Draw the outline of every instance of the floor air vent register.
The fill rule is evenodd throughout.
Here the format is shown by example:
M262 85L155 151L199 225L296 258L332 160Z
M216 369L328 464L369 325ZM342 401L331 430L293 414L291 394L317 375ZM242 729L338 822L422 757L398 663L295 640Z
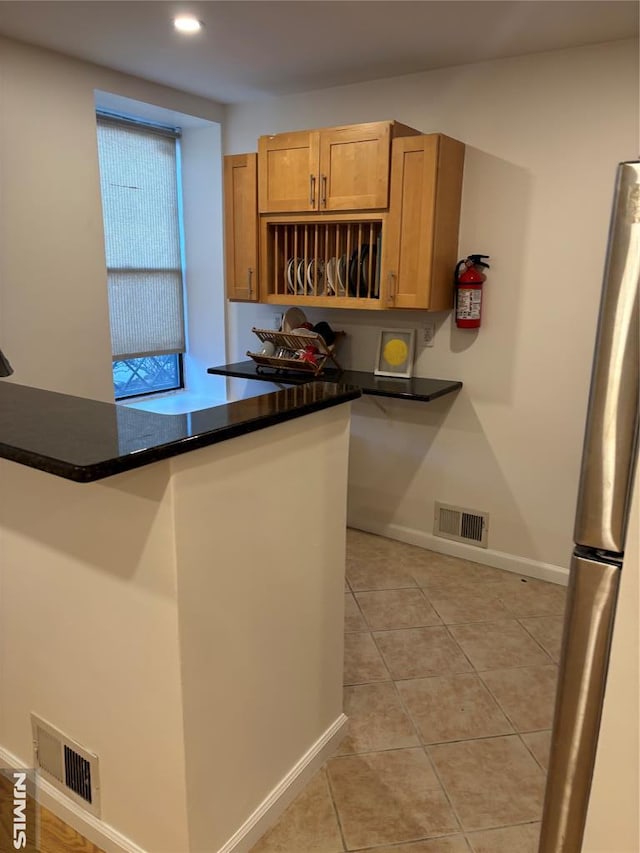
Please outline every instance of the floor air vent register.
M488 513L458 507L435 502L434 535L440 537L462 542L484 548L488 548L488 529L489 517Z
M31 718L34 750L34 766L41 776L80 805L95 815L100 816L98 757L81 746L48 723L32 714Z

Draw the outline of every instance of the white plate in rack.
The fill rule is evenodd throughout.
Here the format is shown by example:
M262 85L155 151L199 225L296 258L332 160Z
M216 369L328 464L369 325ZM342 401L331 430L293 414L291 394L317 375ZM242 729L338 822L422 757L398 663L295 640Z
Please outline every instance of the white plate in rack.
M346 255L335 256L328 260L326 268L326 274L327 290L329 294L335 294L340 296L344 296L346 292L346 270L347 266L346 259Z
M313 294L314 275L316 279L316 291L317 295L323 295L325 292L325 267L324 260L320 259L312 259L309 263L307 269L307 282L309 287L309 291Z
M286 272L288 291L293 294L295 293L294 272L295 258L290 258L287 263Z
M297 268L297 293L300 295L305 295L306 266L304 258L299 261Z
M346 291L348 272L348 267L346 254L342 254L337 260L337 293L340 297L346 295Z
M284 333L291 333L295 329L300 327L303 323L307 322L306 314L299 308L295 307L291 307L284 313L281 330Z
M327 290L329 294L335 294L337 290L337 275L338 259L335 257L331 257L327 262L325 274L327 285Z

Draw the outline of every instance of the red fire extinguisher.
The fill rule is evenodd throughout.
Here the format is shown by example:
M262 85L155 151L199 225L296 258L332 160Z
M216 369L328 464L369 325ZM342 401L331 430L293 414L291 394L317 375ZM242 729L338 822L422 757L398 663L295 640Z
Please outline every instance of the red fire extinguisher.
M482 260L490 257L487 255L473 254L458 263L455 270L456 304L455 314L456 318L456 325L461 328L478 328L481 324L482 302L482 286L486 278L482 270L490 266Z

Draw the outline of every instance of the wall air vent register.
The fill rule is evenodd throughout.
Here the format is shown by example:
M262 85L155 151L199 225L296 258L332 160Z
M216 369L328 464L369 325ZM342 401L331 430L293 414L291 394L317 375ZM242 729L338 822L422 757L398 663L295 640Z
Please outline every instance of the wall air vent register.
M462 542L485 548L488 548L488 527L489 517L488 513L444 504L436 501L434 519L434 535L440 537Z
M31 717L34 751L34 766L41 776L84 808L96 816L100 816L99 777L98 757L81 746L57 729L32 713Z

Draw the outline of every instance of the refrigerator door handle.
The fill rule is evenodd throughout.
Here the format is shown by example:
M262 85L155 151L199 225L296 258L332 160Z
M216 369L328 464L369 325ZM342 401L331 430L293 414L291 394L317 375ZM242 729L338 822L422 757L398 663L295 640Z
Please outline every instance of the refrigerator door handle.
M552 745L550 754L539 848L539 853L577 853L581 850L598 740L621 569L617 563L603 563L575 553L572 560L556 698Z
M630 492L638 440L640 361L638 292L640 273L640 162L619 164L617 177L593 366L574 535L576 544L615 553L624 551Z

